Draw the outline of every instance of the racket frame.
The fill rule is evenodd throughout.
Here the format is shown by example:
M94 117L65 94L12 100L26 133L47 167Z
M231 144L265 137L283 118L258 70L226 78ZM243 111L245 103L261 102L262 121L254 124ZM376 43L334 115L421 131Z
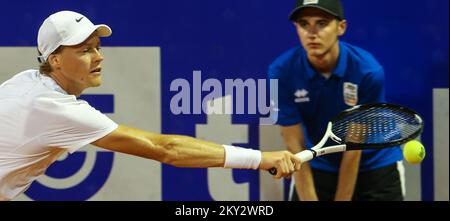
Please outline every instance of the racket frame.
M406 107L401 106L393 104L383 103L373 103L371 104L366 104L354 106L353 108L348 109L341 112L337 115L328 123L327 128L325 134L319 143L310 149L307 149L295 154L300 159L302 163L309 161L319 156L333 153L342 152L349 150L374 149L379 149L401 145L409 141L417 138L421 134L423 130L424 122L418 113L413 110ZM365 144L349 142L343 142L341 138L337 137L332 131L333 122L335 122L357 111L373 108L374 107L383 107L395 109L408 113L414 116L420 125L420 129L415 132L408 137L392 141L388 143L374 144ZM337 145L330 146L323 148L326 143L330 139L339 144ZM273 168L268 171L273 175L277 174L276 173L276 169Z

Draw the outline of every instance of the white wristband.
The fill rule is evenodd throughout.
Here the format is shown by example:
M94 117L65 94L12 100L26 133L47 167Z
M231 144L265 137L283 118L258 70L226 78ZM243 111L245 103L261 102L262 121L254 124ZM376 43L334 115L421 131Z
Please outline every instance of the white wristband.
M253 169L258 169L262 158L262 154L261 151L257 150L249 149L238 147L227 145L223 145L225 150L225 161L224 168L230 168Z

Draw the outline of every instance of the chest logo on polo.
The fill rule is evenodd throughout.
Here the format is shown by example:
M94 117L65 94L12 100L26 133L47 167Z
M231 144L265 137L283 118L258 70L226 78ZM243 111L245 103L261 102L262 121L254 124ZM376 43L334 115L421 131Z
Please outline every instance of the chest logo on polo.
M295 99L294 101L297 103L299 103L310 102L310 98L308 97L308 93L310 93L306 90L304 89L299 90L301 89L298 90L294 93Z
M359 85L348 82L345 82L343 86L343 93L344 101L347 105L351 106L355 106L358 102L358 86Z

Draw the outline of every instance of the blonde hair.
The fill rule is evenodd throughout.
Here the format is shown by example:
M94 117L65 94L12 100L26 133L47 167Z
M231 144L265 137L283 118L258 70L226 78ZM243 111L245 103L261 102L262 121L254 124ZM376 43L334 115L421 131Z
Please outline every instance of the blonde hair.
M47 59L45 62L39 64L39 72L43 74L48 75L53 71L53 69ZM60 52L62 50L62 46L60 46L53 52L50 54L55 54ZM42 55L40 51L38 49L38 53L40 57Z

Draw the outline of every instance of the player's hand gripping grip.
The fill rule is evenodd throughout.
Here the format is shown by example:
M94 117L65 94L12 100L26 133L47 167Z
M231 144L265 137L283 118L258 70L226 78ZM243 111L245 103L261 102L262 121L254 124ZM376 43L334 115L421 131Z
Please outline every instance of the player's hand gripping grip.
M316 153L314 150L305 150L296 154L297 157L300 158L302 164L309 161L315 157ZM270 174L275 175L277 174L277 169L275 168L271 168L269 171Z

